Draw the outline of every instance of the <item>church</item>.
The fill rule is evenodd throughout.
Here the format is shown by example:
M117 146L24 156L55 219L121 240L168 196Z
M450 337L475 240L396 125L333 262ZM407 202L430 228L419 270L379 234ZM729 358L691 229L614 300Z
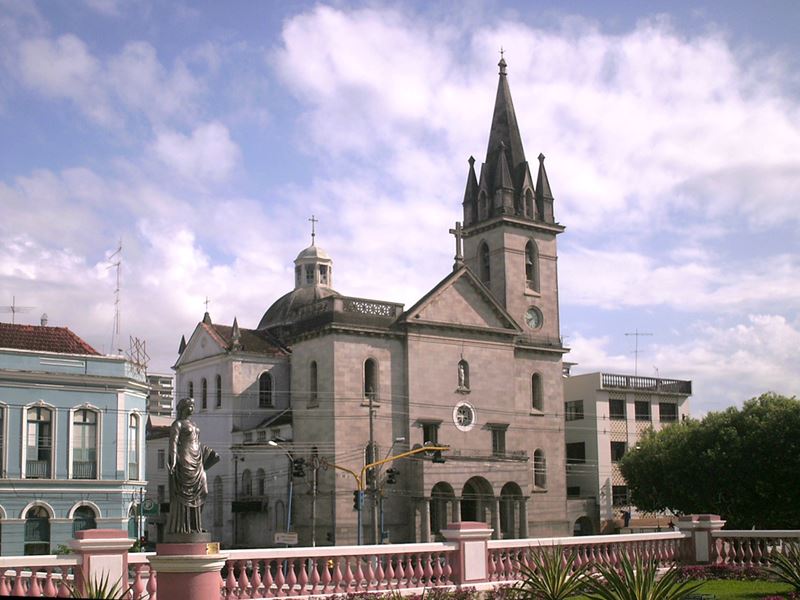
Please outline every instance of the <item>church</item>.
M204 525L227 547L267 546L282 543L306 545L430 541L441 539L440 531L453 521L484 521L497 539L571 534L566 498L562 358L567 351L560 337L556 236L565 230L554 218L554 202L541 153L533 167L526 159L509 88L505 59L500 60L498 86L485 160L477 173L471 156L463 202L463 221L455 224L456 254L452 271L409 309L395 302L346 296L335 289L334 260L314 240L294 259L294 288L268 307L255 329L214 323L207 312L187 341L182 339L176 365L176 398L192 395L203 442L217 450L224 460L208 473L209 495L204 511ZM364 465L419 448L426 444L450 447L442 453L422 452L384 464L365 474L363 502L355 494Z

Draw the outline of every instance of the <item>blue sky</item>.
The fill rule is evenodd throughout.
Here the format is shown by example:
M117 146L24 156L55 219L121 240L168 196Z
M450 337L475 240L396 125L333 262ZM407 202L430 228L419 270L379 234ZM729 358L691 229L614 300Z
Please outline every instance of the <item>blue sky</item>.
M122 335L147 339L152 370L168 371L180 341L202 316L206 295L214 321L254 327L267 307L292 286L292 259L309 241L309 215L320 218L318 242L334 257L334 287L344 294L413 303L451 269L453 243L446 231L459 219L469 156L484 159L497 75L498 48L505 47L511 88L528 158L545 153L558 219L568 230L559 238L560 322L576 371L634 371L633 330L653 333L640 339L638 374L693 379L695 413L723 408L768 390L792 395L800 392L797 352L800 347L800 74L800 4L793 2L642 3L630 2L488 3L136 2L91 0L80 2L0 2L0 206L0 303L34 306L17 320L36 324L44 311L53 325L68 326L103 352L111 349L114 280L107 258L123 238Z

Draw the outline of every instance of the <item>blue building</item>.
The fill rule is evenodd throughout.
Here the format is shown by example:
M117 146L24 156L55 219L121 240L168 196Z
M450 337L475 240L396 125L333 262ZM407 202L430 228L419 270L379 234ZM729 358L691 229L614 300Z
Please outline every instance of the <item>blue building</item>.
M0 323L0 555L49 554L72 538L75 531L92 527L126 529L135 533L133 516L142 490L146 488L144 452L147 386L145 375L121 356L103 356L67 328Z

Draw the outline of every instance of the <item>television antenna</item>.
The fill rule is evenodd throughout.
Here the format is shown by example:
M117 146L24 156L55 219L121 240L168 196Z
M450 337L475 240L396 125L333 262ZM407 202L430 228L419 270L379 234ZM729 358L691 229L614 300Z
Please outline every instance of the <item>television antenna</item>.
M35 307L31 306L23 306L17 305L15 300L15 296L12 296L12 301L11 305L4 306L0 306L0 312L7 313L11 313L12 317L12 324L15 324L15 317L17 313L22 313L29 312Z
M120 238L117 250L108 257L108 261L112 261L107 267L107 269L116 269L116 286L114 292L115 297L114 306L114 317L110 349L111 353L121 350L117 348L119 340L121 313L120 306L120 294L121 288L120 284L121 278L122 250L122 239ZM115 261L111 260L116 257Z
M129 336L129 350L126 357L136 370L142 374L146 373L150 358L146 350L146 340L141 340L137 337Z
M646 336L653 336L654 334L650 332L640 332L637 327L636 332L631 332L625 333L625 336L634 336L635 340L635 348L634 352L635 360L635 364L634 375L637 376L638 374L638 366L639 344L639 337Z

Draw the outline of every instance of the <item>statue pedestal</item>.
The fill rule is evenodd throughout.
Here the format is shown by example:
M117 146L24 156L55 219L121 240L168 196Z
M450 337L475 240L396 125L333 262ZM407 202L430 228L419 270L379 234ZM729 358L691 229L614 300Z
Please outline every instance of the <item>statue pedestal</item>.
M184 543L159 543L156 547L156 555L149 558L150 565L157 573L157 593L160 598L175 600L206 599L219 599L222 582L220 572L228 556L227 553L220 553L218 543L192 542Z

